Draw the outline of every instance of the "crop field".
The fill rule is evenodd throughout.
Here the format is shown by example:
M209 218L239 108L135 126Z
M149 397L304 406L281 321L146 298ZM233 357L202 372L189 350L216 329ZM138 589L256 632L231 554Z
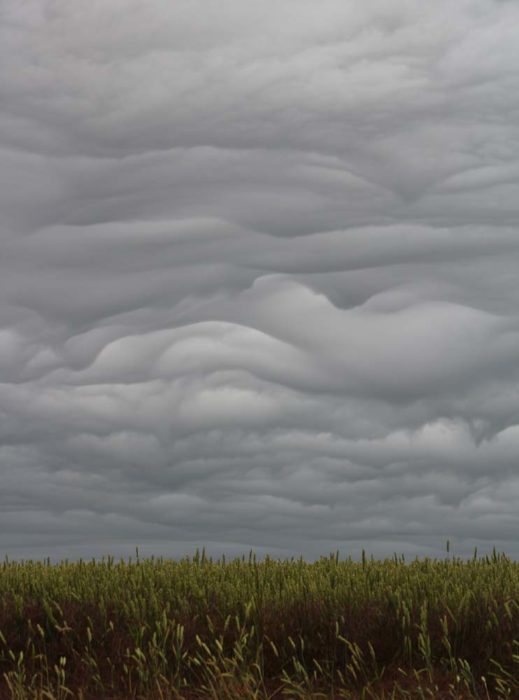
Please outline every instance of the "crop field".
M402 556L380 561L363 556L362 561L341 560L336 553L310 564L301 559L257 561L254 555L228 561L214 561L198 551L194 557L177 561L154 559L115 562L111 557L98 561L52 564L48 561L4 562L0 569L0 698L62 700L66 698L173 700L203 698L243 700L306 698L352 699L445 698L519 698L519 564L502 554L464 560L454 558L405 561Z

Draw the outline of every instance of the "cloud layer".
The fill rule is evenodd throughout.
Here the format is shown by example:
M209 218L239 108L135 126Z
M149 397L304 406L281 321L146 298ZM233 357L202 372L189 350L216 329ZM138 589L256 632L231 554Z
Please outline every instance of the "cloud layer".
M0 551L16 558L121 556L134 553L178 556L203 546L213 554L249 551L314 558L335 549L355 557L364 548L375 555L443 555L446 538L460 556L497 547L518 558L519 440L519 59L517 3L493 0L423 3L418 0L240 2L101 0L88 6L66 0L2 0L0 12Z

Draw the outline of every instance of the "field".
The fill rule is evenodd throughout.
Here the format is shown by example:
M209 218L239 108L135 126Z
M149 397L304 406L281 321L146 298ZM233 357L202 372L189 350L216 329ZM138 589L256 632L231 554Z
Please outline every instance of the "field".
M47 562L4 562L0 569L0 698L62 700L66 698L173 700L203 698L245 700L275 698L381 698L519 698L519 564L502 554L464 560L452 558L406 562L402 556L379 561L363 556L362 561L340 560L337 553L310 564L301 559L257 561L254 555L230 561L214 561L197 551L196 556L178 561L154 559L115 562L112 557L98 561L54 564Z

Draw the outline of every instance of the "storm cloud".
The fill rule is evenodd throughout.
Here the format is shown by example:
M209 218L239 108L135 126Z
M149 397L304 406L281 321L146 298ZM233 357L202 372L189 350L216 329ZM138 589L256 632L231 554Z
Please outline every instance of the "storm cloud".
M260 2L98 0L87 5L74 0L0 0L0 554L15 558L71 558L133 554L180 556L204 546L209 553L316 557L331 552L443 556L447 539L458 556L498 549L519 557L519 56L517 3L493 0L424 3L419 0L267 0Z

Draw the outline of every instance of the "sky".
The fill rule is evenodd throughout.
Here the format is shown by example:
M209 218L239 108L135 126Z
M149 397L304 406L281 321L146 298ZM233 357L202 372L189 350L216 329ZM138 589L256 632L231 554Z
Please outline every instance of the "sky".
M338 550L341 556L445 557L447 538L451 554L465 557L497 550L519 559L519 3L503 0L321 0L174 0L0 0L0 558L54 560L129 555L182 557L204 547L210 555L303 556L311 561Z

